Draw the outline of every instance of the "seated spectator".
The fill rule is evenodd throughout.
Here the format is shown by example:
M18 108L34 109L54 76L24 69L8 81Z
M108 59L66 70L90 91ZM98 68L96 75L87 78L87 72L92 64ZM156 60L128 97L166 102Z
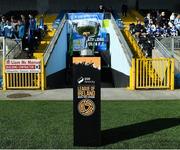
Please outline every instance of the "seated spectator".
M153 35L156 31L156 26L153 22L153 20L150 24L150 27L153 33Z
M129 25L129 29L132 34L135 34L135 24L133 23Z
M173 25L171 29L170 30L170 35L173 36L178 36L178 32L177 28Z
M178 14L174 21L174 24L175 26L178 30L180 33L180 14Z
M153 32L150 25L148 25L146 29L146 33L150 35L153 35Z
M162 29L162 37L168 37L170 34L170 30L168 26L164 25L161 29Z
M172 13L170 17L166 16L165 12L162 12L161 15L153 13L148 13L146 17L144 19L144 24L143 26L139 20L138 20L137 24L130 24L129 29L132 34L135 34L135 37L143 51L146 57L151 57L153 48L155 45L155 38L159 38L173 36L178 36L178 35L180 31L180 14L176 17L175 18L175 13ZM144 34L144 30L145 28L145 32Z
M155 37L160 37L161 36L161 32L162 32L160 27L157 23L156 28L156 29L154 33L155 35Z
M135 36L138 37L139 37L139 36L143 31L144 33L144 27L139 19L137 23L135 26Z

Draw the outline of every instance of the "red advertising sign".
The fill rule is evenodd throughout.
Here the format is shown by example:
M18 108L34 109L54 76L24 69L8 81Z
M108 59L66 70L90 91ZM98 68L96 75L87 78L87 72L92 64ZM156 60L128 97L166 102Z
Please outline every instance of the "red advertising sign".
M5 67L6 73L40 73L41 71L40 67L41 61L36 59L8 59L7 58Z

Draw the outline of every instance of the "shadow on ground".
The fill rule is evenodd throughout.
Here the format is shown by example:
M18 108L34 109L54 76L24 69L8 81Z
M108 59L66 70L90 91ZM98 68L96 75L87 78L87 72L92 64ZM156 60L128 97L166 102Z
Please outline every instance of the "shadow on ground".
M114 128L101 131L102 141L101 145L103 146L104 145L116 143L121 141L130 139L134 138L148 134L156 132L161 130L170 128L176 126L180 125L180 119L178 118L161 118L163 119L159 119L151 120L143 122L130 125Z

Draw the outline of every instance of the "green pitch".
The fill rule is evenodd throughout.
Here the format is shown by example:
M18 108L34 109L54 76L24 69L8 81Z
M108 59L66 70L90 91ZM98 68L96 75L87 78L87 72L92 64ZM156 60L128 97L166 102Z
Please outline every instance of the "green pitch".
M157 148L180 148L180 101L117 101L119 102L111 101L102 102L102 146L97 148L121 148L125 149L132 148L136 149L143 148L141 149L150 148L152 149ZM44 101L0 101L0 149L5 149L14 148L18 149L37 148L41 149L42 148L48 149L49 148L80 148L78 147L73 147L73 137L72 102Z

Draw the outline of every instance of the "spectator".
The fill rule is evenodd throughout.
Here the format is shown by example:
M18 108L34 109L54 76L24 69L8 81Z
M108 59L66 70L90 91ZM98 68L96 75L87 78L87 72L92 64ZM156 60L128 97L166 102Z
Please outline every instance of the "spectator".
M176 17L174 12L173 12L170 17L170 20L173 24Z
M11 22L7 20L6 23L6 25L4 27L4 36L7 38L12 38L13 36L13 30L14 32Z
M25 25L26 24L26 20L25 16L21 14L20 16L21 18L22 23Z
M152 20L149 25L153 34L156 32L156 26Z
M29 15L29 33L31 37L33 36L34 32L36 29L36 22L35 17L34 19L32 15Z
M45 30L44 29L44 17L43 14L40 18L39 23L39 29Z
M144 28L140 20L138 20L136 25L135 28L135 33L136 31L135 36L138 38L141 33L143 32Z
M156 28L156 29L154 33L155 35L155 37L160 37L161 35L161 29L159 25L157 23Z
M177 28L173 25L171 29L170 28L170 32L171 36L178 36L178 32Z
M122 16L127 17L127 14L128 8L127 4L122 4L121 10Z
M170 19L168 23L168 25L172 28L173 27L175 18L176 18L175 13L172 13L170 17Z
M105 11L105 9L103 5L99 5L99 12L104 13Z
M160 26L163 27L163 26L168 24L168 18L167 20L165 12L162 12L160 16L158 21Z
M164 25L162 28L162 37L168 37L170 33L170 28L169 30L168 26Z
M25 37L25 24L21 21L23 20L18 20L18 36L21 40L22 39Z
M20 16L23 24L25 25L25 32L27 32L29 27L29 22L28 18L27 20L25 16L21 14Z
M6 20L4 16L2 16L0 24L0 35L3 36L4 34L4 28L6 25Z
M175 26L178 30L180 33L180 14L178 14L174 21L174 24Z
M149 25L152 20L151 15L149 12L145 18L144 17L144 22L146 28L148 25Z
M17 28L18 23L17 22L14 17L15 16L11 16L11 23L14 30L18 29Z

